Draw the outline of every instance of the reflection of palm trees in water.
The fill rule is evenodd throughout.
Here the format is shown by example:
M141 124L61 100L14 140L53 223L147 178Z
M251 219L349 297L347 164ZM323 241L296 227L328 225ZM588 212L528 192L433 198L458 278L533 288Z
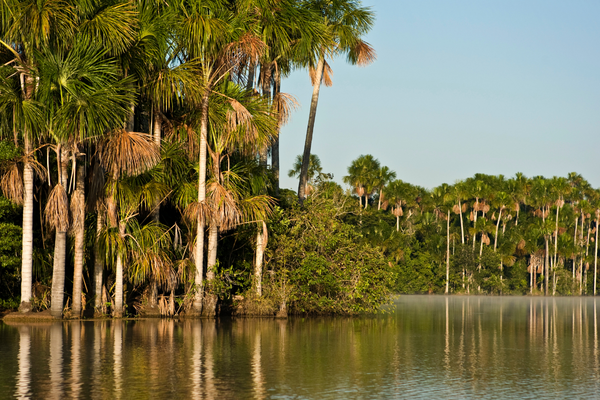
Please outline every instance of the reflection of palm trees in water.
M262 370L261 337L261 330L259 326L255 332L252 361L252 373L254 398L259 399L265 398L264 378Z
M113 368L114 390L114 398L119 399L122 397L122 344L123 328L122 321L116 319L113 323Z
M71 392L70 397L74 399L80 398L81 388L82 383L81 382L81 337L83 332L81 322L73 322L71 325L71 369Z
M49 360L50 378L50 399L60 399L64 398L63 393L63 327L61 323L54 323L50 328L50 356Z
M19 329L20 338L18 360L18 375L16 385L15 398L28 398L32 395L29 390L31 382L30 370L31 368L30 358L31 338L31 332L29 326L20 326Z

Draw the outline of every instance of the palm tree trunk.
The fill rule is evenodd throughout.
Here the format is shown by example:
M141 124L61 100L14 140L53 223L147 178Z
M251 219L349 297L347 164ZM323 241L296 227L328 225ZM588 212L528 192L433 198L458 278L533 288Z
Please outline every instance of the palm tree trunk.
M264 254L264 243L263 226L260 226L257 233L256 255L254 270L254 278L255 292L258 297L262 296L262 269Z
M33 263L33 218L34 198L33 194L34 188L34 172L29 162L25 162L23 174L24 188L22 234L22 256L21 279L21 303L19 307L19 312L26 312L31 311L32 287ZM31 145L26 131L24 136L25 152L27 156L31 153Z
M545 290L544 292L546 297L548 294L548 287L549 267L549 251L548 238L546 234L545 241L545 266L544 281Z
M449 292L449 280L450 258L450 236L449 232L450 226L450 210L448 210L447 221L447 244L446 271L446 284L445 293L448 294Z
M62 232L57 229L55 236L55 246L53 264L52 284L51 295L51 315L56 318L61 318L63 309L64 295L65 270L66 258L66 248L67 234L66 232Z
M476 199L476 208L474 211L474 229L476 229L477 216L478 210L477 212L478 206L478 199ZM475 250L476 240L476 233L477 235L476 231L473 236L473 250Z
M270 101L270 76L271 63L261 64L261 68L262 96L268 101ZM268 158L268 148L266 147L259 151L259 161L261 166L267 166Z
M215 277L215 269L217 261L217 254L218 232L218 226L214 223L210 223L209 227L208 240L207 268L206 277L207 282L212 281Z
M398 232L399 230L399 216L396 216L396 228Z
M554 244L554 251L553 270L556 266L557 260L557 244L558 240L557 239L558 233L559 213L560 208L557 204L556 219L555 233Z
M160 110L158 108L154 108L153 113L154 118L153 119L153 138L155 142L159 149L161 148L161 144L162 138L161 133L162 123ZM152 216L153 220L158 222L160 218L160 205L156 204L152 210Z
M597 262L598 256L597 258L598 250L598 229L599 231L598 221L600 214L600 213L597 209L596 214L596 224L595 239L595 243L594 264L594 277L593 292L594 297L597 293L596 289L597 281Z
M203 95L201 109L202 113L199 158L199 174L198 197L199 208L203 208L206 197L206 174L207 152L208 117L209 105L209 89L207 88L205 94ZM196 271L195 274L195 293L193 305L194 313L200 313L202 309L203 295L203 272L204 250L204 240L205 220L203 211L199 211L197 218L197 224L195 258Z
M464 226L462 212L462 207L460 199L459 201L459 212L461 227L461 236L462 244L464 245L465 242L464 237Z
M116 265L115 280L115 299L113 313L113 317L117 318L121 318L123 316L124 302L124 274L123 255L120 251L117 255ZM123 239L125 235L125 222L119 220L119 233Z
M98 241L100 237L100 234L104 226L104 219L105 213L101 210L97 210L97 215L96 238L94 245L94 301L95 313L99 312L103 309L102 294L103 276L104 262L104 258L100 251L100 246Z
M63 309L66 259L67 232L62 230L57 225L55 236L55 244L53 264L53 270L51 294L51 315L57 318L61 318ZM57 151L59 170L59 184L66 188L67 180L68 157L63 156L63 150L59 144Z
M271 151L271 168L275 182L274 183L275 196L279 196L279 181L280 171L279 148L279 136L281 129L281 124L279 123L277 127L277 134L272 144ZM276 68L274 76L274 80L275 82L274 87L273 98L276 99L280 92L281 80L281 73L280 68Z
M498 218L497 223L495 234L494 247L494 252L496 252L497 246L497 239L498 235L499 227L500 222L502 213L504 207L501 207Z
M317 65L310 110L306 136L303 157L302 166L299 181L298 195L300 203L302 204L306 196L305 189L308 179L308 171L314 127L319 94L324 67L324 56L321 54Z
M73 218L77 222L74 227L75 231L74 250L74 264L73 287L73 294L72 311L74 317L80 317L82 309L81 298L82 292L83 270L85 247L85 194L84 196L85 185L84 181L85 177L85 167L82 162L77 166L76 187L74 195L74 204L79 208L75 212L79 214Z

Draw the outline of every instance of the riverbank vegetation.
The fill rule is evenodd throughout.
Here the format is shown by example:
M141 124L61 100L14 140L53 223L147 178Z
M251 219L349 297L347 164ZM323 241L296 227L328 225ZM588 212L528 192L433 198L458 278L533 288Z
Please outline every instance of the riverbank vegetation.
M54 317L92 315L215 316L217 312L283 316L289 313L357 313L374 311L394 293L508 293L595 294L597 194L579 175L553 179L517 177L513 179L481 175L430 191L404 182L369 154L353 161L344 180L352 191L345 191L321 170L317 156L309 154L320 83L330 84L331 71L326 59L342 53L351 63L363 65L375 60L374 50L360 38L372 27L373 13L357 1L225 0L160 2L52 1L9 0L0 5L0 136L0 219L0 295L3 307L31 311L49 310ZM314 89L305 150L290 173L299 177L299 193L279 189L279 131L298 102L280 90L286 74L299 67L312 72Z

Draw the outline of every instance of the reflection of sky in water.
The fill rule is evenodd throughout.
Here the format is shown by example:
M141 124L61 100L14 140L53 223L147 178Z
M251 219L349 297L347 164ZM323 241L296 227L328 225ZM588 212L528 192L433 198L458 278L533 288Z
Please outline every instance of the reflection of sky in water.
M422 398L567 398L595 397L600 389L597 300L592 298L552 298L401 296L396 302L396 312L373 317L346 318L233 319L181 321L153 320L127 321L73 322L11 326L0 323L0 394L18 398L205 398Z

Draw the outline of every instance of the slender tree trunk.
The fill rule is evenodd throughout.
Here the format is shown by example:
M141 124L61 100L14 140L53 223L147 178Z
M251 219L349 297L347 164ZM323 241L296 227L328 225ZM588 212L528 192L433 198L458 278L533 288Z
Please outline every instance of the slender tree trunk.
M465 238L464 231L464 225L463 221L462 208L461 202L459 199L459 214L461 226L461 239L463 246L465 242L464 236Z
M277 127L277 134L272 144L271 151L271 168L273 175L275 183L274 187L275 191L275 196L279 195L280 182L279 184L280 176L280 171L279 148L279 137L281 130L281 120ZM281 84L281 72L279 67L277 66L275 70L274 77L274 82L273 99L275 100L279 96Z
M105 215L102 210L97 210L96 238L94 244L94 301L95 313L101 312L104 308L102 300L103 271L104 267L104 257L100 250L99 240L101 232L104 227L104 219Z
M544 284L545 288L544 293L546 297L548 294L548 287L549 267L549 251L548 238L549 237L545 236L545 260L544 265L545 263Z
M270 76L271 66L270 62L265 64L261 64L261 71L262 93L264 100L265 98L268 103L271 99L270 86L270 80L271 82ZM268 148L266 147L261 149L259 153L259 157L260 165L266 167L268 160Z
M396 216L396 228L398 232L399 230L399 216Z
M123 254L119 253L117 254L115 277L115 298L113 312L113 318L122 318L123 314L124 304L124 275ZM125 224L123 221L119 221L119 232L122 238L125 236Z
M559 214L560 207L557 204L556 219L555 233L554 244L554 253L553 268L557 267L556 266L557 260L557 245L558 239L557 241L558 234Z
M206 174L207 152L208 117L209 105L209 96L210 90L207 88L202 100L202 113L199 158L199 173L198 202L200 207L203 207L206 199ZM196 246L195 251L195 262L196 266L195 279L195 293L193 305L194 312L199 314L202 310L203 296L203 272L204 250L204 240L205 220L203 212L199 212L197 218Z
M55 246L53 264L52 284L51 295L51 315L56 318L62 318L63 305L64 301L65 264L66 262L66 251L67 233L59 231L58 228L55 234Z
M264 254L264 235L263 233L264 225L261 225L258 230L257 235L256 242L257 240L256 249L256 255L254 271L254 278L255 292L258 297L262 296L262 269Z
M215 271L217 260L218 233L218 226L214 223L210 223L208 231L209 231L208 243L207 266L206 280L209 282L213 280L215 276Z
M159 149L161 149L162 138L161 134L162 124L161 114L159 108L154 108L153 113L154 116L153 121L153 137L154 141ZM153 205L152 213L152 217L154 221L158 222L160 219L160 204L155 204L157 205Z
M317 66L315 81L313 88L313 92L311 101L311 105L304 149L302 165L299 182L298 195L300 203L302 204L306 196L305 187L308 180L308 171L314 127L317 107L322 76L324 68L324 56L320 56Z
M496 227L494 245L494 252L496 252L497 246L497 242L499 227L500 222L502 213L504 207L501 207L498 218Z
M34 172L29 162L25 162L23 174L24 188L23 220L22 225L22 256L21 279L21 303L19 307L19 312L26 312L31 311L33 264L33 233L34 183ZM32 150L27 131L25 131L24 136L25 152L29 156Z
M476 199L476 206L474 212L474 229L476 229L477 216L478 212L477 210L479 207L478 208L479 202L478 204L478 199ZM476 240L476 233L477 235L476 231L473 236L473 250L475 250Z
M598 222L600 214L600 211L596 210L596 224L595 239L595 243L594 264L594 279L593 290L593 294L595 297L597 293L596 289L597 285L597 262L598 256L597 258L598 252L598 231L599 229Z
M450 210L448 210L447 221L447 247L446 268L446 284L445 293L448 294L449 292L449 281L450 259L450 232L449 234L450 226Z
M74 227L75 231L74 244L74 264L73 287L73 294L72 311L74 317L81 317L82 305L81 301L82 293L83 268L85 253L85 167L81 161L77 167L76 186L73 202L76 206L78 210L74 210L78 215L74 216L74 221L77 222Z
M51 315L57 318L61 318L63 309L66 259L67 232L60 229L62 228L57 225L55 235L55 246L53 264L53 270L51 296ZM67 179L68 157L63 154L64 149L59 145L57 150L59 169L59 184L66 188L67 184Z

